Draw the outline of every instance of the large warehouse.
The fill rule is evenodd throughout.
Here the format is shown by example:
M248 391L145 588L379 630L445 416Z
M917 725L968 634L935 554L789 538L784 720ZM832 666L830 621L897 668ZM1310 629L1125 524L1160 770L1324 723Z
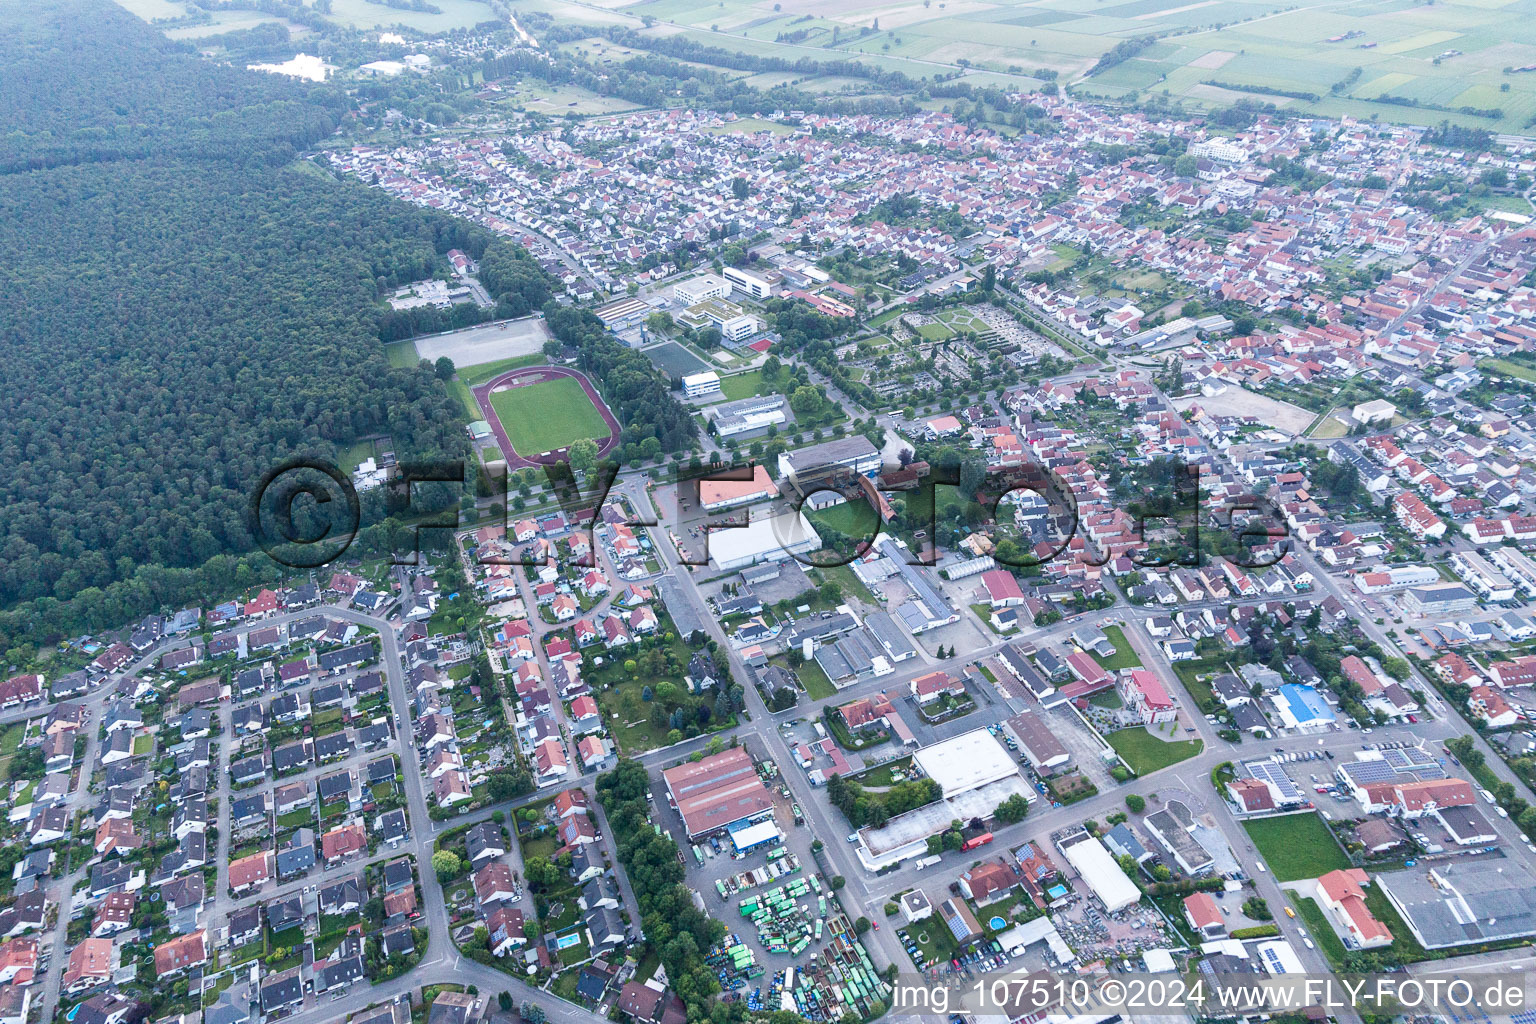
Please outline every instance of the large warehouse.
M1071 763L1071 754L1055 733L1045 714L1038 712L1027 712L1008 718L1003 727L1012 735L1035 769L1040 772L1051 773Z
M1085 831L1080 832L1057 841L1058 848L1081 878L1111 914L1138 902L1142 893L1099 840Z
M861 828L856 852L869 870L878 870L927 853L927 838L946 830L954 820L990 819L998 805L1016 794L1032 800L1035 791L1020 775L1018 766L1003 747L986 729L978 729L926 747L914 753L914 764L941 786L943 798L893 817L882 828Z
M709 557L722 570L741 569L760 562L780 560L820 549L821 540L814 527L802 513L786 512L779 515L755 520L745 527L720 529L712 529L709 534Z
M922 748L913 755L914 761L928 777L939 783L946 800L1010 777L1019 777L1018 766L1002 745L987 729L983 727Z
M671 802L681 815L690 840L728 830L731 826L764 819L772 815L773 802L746 749L738 746L695 762L685 763L664 771L663 775Z
M1438 862L1432 867L1389 872L1376 876L1376 882L1421 946L1427 949L1443 949L1461 945L1491 943L1526 938L1536 934L1536 875L1514 859L1500 857Z

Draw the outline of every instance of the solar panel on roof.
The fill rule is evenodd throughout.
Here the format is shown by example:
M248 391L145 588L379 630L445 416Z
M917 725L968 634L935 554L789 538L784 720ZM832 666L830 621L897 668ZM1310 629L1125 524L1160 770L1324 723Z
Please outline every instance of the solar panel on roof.
M1301 792L1294 782L1279 764L1267 759L1244 762L1242 766L1247 776L1269 783L1274 786L1284 801L1301 797Z
M1381 761L1360 761L1345 765L1342 769L1357 785L1391 781L1397 781L1398 773L1389 765Z

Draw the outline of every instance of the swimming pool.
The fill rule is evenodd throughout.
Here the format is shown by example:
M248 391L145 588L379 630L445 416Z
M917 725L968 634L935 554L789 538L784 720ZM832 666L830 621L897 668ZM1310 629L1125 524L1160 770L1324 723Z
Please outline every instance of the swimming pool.
M557 938L555 944L557 951L566 949L579 944L582 940L581 933L578 931Z
M1067 895L1069 891L1066 887L1058 884L1047 889L1048 896L1053 900L1058 899Z
M988 927L994 931L998 931L1004 928L1007 923L1005 919L999 916L993 916L988 923Z

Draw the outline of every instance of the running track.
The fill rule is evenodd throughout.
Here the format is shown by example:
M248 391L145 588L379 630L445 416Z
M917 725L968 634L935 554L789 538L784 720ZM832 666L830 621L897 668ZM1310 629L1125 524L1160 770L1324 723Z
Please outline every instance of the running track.
M567 461L564 449L542 455L527 456L516 451L490 402L491 392L504 386L524 386L551 381L564 377L577 380L609 429L608 438L598 441L598 458L606 456L618 445L621 431L619 423L592 383L583 373L568 368L547 366L521 368L501 375L472 389L472 393L485 415L510 470L551 465Z

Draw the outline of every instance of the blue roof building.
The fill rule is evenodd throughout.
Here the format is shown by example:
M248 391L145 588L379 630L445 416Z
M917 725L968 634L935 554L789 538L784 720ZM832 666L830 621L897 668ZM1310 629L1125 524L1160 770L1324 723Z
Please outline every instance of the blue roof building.
M1315 688L1305 685L1287 684L1280 687L1274 699L1275 705L1286 727L1307 731L1317 731L1328 728L1335 720L1335 713Z

